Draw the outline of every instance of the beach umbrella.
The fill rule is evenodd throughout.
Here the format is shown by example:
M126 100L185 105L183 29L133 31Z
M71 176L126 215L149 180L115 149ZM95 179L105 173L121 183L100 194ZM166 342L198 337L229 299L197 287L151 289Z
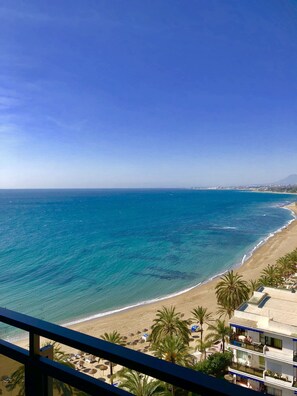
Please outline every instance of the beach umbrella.
M106 382L106 379L102 377L98 377L98 380L105 382Z
M100 366L102 365L96 365L95 367L98 369L100 369Z
M137 334L141 334L141 331L137 331Z
M129 333L129 336L132 337L134 336L134 333Z
M109 365L111 363L109 361L105 361L104 363L105 365Z
M97 373L97 370L94 368L90 370L90 374L93 375Z
M100 370L102 370L103 371L103 375L104 375L104 371L107 370L108 368L108 366L101 364L100 366Z
M125 340L127 340L129 338L126 336L121 337Z
M143 332L145 332L149 331L146 327L145 329L144 327Z

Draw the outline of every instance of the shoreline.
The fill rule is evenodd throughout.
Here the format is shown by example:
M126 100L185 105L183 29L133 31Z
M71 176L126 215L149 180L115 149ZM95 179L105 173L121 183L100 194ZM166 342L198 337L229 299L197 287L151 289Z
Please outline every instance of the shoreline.
M219 279L227 270L222 273L215 275L209 279L187 289L165 297L145 302L141 302L133 306L121 308L108 313L100 313L84 320L79 322L73 321L63 325L77 331L98 337L104 333L116 330L123 334L140 331L144 328L149 328L152 324L157 310L164 306L170 306L175 305L177 310L184 313L185 317L191 317L191 311L199 305L206 307L211 312L215 314L217 307L215 292L215 287ZM247 280L258 278L262 270L268 264L274 264L277 259L297 248L297 207L294 202L281 208L291 211L294 217L287 224L270 234L263 240L258 243L251 251L249 258L246 253L241 262L236 264L232 268ZM26 348L28 344L28 338L11 341L18 345Z
M273 232L269 233L265 238L261 240L251 249L243 256L241 261L234 264L231 268L224 271L216 274L207 279L185 289L172 293L168 295L154 298L155 299L141 301L132 305L119 308L115 308L114 310L103 312L98 313L85 318L79 319L75 319L69 322L61 324L61 326L66 327L70 327L82 323L94 320L99 319L106 316L115 315L122 312L147 305L160 302L176 297L180 296L191 291L192 290L210 282L223 275L232 269L238 269L243 265L252 257L256 250L265 244L269 239L274 237L276 234L280 233L296 220L297 220L297 207L295 212L290 206L294 206L294 203L293 203L279 207L282 209L291 211L293 218L284 225Z

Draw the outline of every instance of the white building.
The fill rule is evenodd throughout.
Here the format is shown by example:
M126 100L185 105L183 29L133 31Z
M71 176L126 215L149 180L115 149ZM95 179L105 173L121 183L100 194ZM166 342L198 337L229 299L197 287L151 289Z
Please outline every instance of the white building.
M263 287L253 294L249 301L237 309L229 322L233 333L230 339L230 346L233 352L233 362L228 371L233 374L234 380L237 384L273 395L280 396L287 396L297 394L297 294L287 290Z

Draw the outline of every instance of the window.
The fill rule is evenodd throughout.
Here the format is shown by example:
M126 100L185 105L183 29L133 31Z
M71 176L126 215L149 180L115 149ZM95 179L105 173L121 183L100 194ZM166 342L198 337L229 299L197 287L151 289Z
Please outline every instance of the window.
M240 351L238 350L236 351L237 355L237 362L244 365L248 365L249 361L248 360L248 353L246 352Z
M262 333L261 336L261 343L274 348L278 349L282 349L282 340L280 339L275 338L267 336L264 336Z
M259 368L264 369L265 369L265 358L261 356L259 356Z
M282 390L278 389L268 386L266 386L266 393L270 395L277 396L282 396Z

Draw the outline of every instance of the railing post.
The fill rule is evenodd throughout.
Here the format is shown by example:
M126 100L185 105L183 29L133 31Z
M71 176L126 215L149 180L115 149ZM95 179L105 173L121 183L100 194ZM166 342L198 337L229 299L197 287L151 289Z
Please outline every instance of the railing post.
M40 336L33 333L29 333L29 363L25 367L25 392L26 396L53 396L52 387L52 379L47 378L47 375L43 374L40 368L34 363L38 362L40 356L45 356L49 358L53 358L53 352L52 348L44 349L40 350Z
M52 378L45 375L43 375L44 395L47 396L53 396L53 380ZM53 345L51 344L49 344L40 349L40 355L49 359L53 360L53 351L54 353Z

